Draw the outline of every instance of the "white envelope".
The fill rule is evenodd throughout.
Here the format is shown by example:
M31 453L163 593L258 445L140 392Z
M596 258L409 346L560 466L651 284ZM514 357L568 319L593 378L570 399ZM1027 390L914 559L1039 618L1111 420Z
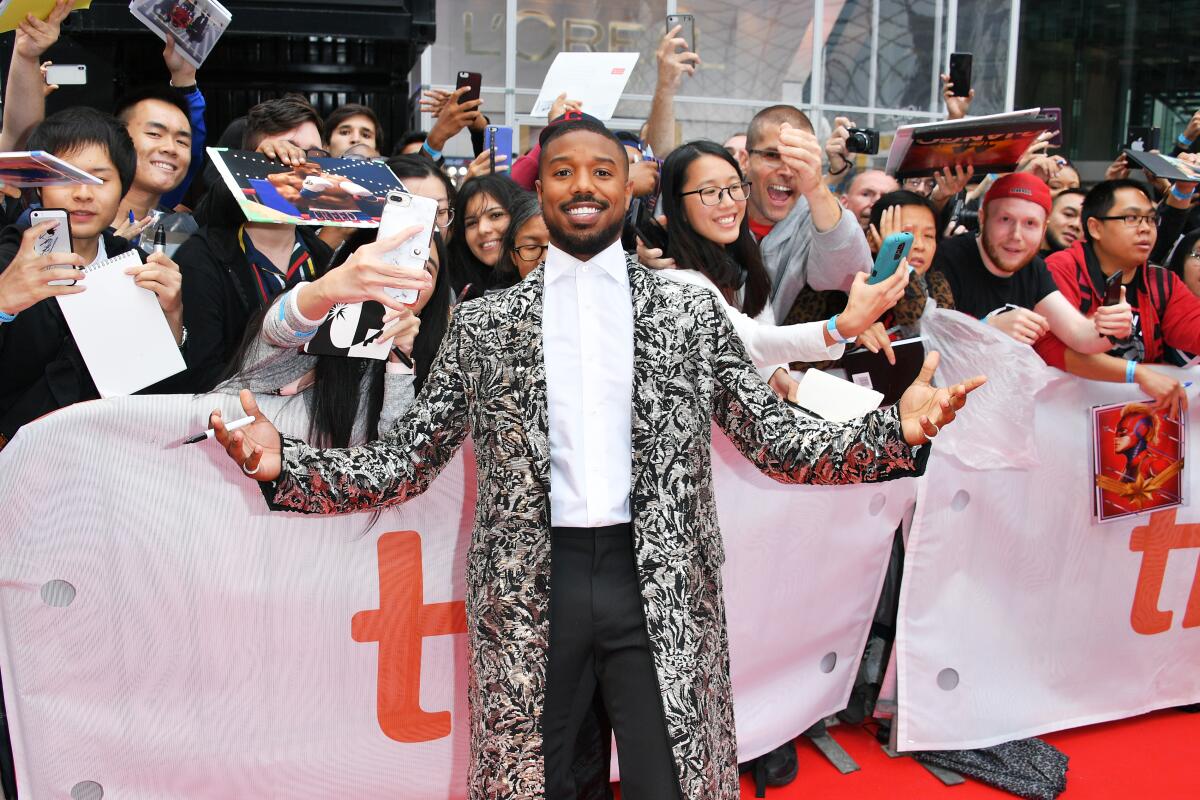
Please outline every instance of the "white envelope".
M580 101L582 112L602 120L611 119L639 57L637 52L560 52L551 65L531 112L532 116L546 116L559 95L565 92L568 98Z

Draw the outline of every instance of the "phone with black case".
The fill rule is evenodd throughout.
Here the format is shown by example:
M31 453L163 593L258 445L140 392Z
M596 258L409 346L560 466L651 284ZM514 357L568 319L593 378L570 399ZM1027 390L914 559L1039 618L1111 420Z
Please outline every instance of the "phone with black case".
M456 90L468 86L468 90L459 99L457 104L461 105L481 98L482 73L464 71L460 71L457 77Z
M972 53L952 53L949 62L949 79L952 84L951 95L958 97L969 97L971 88L973 59Z

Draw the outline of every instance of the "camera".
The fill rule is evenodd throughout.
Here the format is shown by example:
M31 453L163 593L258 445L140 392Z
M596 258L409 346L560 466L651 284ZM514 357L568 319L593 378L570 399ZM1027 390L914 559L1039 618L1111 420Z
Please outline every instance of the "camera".
M948 229L953 231L960 225L969 232L975 233L979 232L979 214L978 207L971 207L963 196L956 199L952 210Z
M850 153L861 153L869 155L874 155L879 153L880 134L877 130L869 129L851 128L847 131L849 135L846 144L846 150Z

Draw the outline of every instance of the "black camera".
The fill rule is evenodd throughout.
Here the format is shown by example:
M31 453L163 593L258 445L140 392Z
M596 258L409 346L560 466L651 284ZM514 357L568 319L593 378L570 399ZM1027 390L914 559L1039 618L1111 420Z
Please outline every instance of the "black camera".
M879 153L880 134L877 130L869 129L851 128L847 131L849 135L846 144L846 150L850 153L861 153L869 155L874 155Z
M963 196L956 199L952 210L948 229L953 232L958 226L962 226L967 232L975 233L979 232L979 212L978 207L971 207Z

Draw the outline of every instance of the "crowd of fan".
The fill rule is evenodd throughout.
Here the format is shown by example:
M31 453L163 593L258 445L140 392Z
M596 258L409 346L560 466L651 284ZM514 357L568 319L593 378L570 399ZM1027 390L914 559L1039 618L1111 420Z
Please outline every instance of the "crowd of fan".
M421 106L436 120L430 131L404 133L385 157L385 133L371 108L347 104L323 119L308 101L295 94L257 104L211 143L258 152L289 165L320 156L384 160L410 191L438 202L437 230L426 268L433 280L413 304L401 304L386 293L385 242L374 242L374 232L248 222L214 169L205 163L205 104L194 69L168 45L163 54L171 82L130 93L109 110L77 107L46 117L41 63L71 5L61 0L47 21L28 19L17 31L8 81L0 151L44 150L104 180L102 184L47 187L33 194L5 187L0 248L0 447L42 414L99 396L55 298L87 290L75 269L134 249L144 253L135 281L156 295L188 368L145 393L254 390L268 412L283 403L301 402L317 444L342 446L375 438L399 417L420 389L456 304L515 285L534 274L550 243L536 191L538 146L508 164L484 150L482 101L461 102L465 91L426 91ZM1200 217L1194 204L1196 184L1133 179L1123 156L1110 166L1104 180L1085 190L1074 167L1039 138L1014 173L978 180L968 165L948 165L936 177L899 182L879 169L858 170L846 147L853 121L839 117L823 144L803 111L783 104L761 110L723 144L701 140L677 145L674 96L700 60L672 30L657 50L658 81L649 118L638 135L624 133L635 205L624 244L661 277L703 286L718 294L748 351L772 387L786 397L796 388L790 366L837 362L850 341L891 356L891 341L918 335L928 298L978 319L1037 351L1048 364L1089 379L1133 382L1162 405L1183 400L1181 383L1152 364L1183 364L1200 350ZM379 300L395 350L387 362L305 354L302 347L336 304ZM47 225L30 226L29 212L38 206L68 210L74 254L38 256L34 242ZM907 270L872 286L865 279L883 239L897 231L914 235ZM477 155L457 188L443 169L442 149L467 129ZM1200 166L1200 111L1176 142L1174 154ZM943 75L948 117L966 116L972 97L957 97ZM550 112L547 124L587 112L564 94ZM145 245L151 229L167 233L166 253Z

